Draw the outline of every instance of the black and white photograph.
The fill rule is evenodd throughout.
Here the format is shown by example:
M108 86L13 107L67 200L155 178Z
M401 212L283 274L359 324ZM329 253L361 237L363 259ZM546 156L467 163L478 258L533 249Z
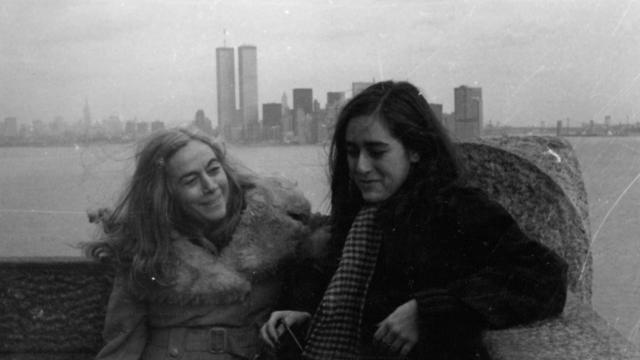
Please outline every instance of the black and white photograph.
M158 360L351 360L396 359L463 360L640 359L640 0L0 0L0 360Z

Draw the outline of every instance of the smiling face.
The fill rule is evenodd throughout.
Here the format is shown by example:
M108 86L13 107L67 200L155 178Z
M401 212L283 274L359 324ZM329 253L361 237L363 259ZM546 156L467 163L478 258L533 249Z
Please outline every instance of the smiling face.
M392 136L387 127L377 116L360 116L350 120L346 130L346 144L349 175L361 192L363 200L369 203L376 203L386 200L400 188L407 178L411 165L419 160L418 155L406 149L398 139Z
M170 186L177 201L188 216L206 226L221 220L226 216L229 193L229 185L227 176L222 166L211 147L199 141L193 140L170 157L167 163L167 170Z

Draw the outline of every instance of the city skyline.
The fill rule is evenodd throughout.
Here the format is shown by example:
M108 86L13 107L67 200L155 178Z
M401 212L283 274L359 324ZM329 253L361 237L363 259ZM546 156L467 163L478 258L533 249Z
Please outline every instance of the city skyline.
M640 2L609 3L587 0L579 2L535 0L528 2L513 1L453 2L409 1L400 4L389 1L273 1L255 4L241 1L160 2L156 4L134 2L24 1L7 0L0 3L0 83L0 118L15 117L26 122L38 119L48 122L58 115L72 122L82 118L83 103L88 100L94 121L117 115L125 119L161 120L169 124L190 120L196 109L202 109L217 123L215 48L225 45L236 48L248 43L258 47L258 105L280 101L283 91L290 97L293 88L311 88L323 106L328 91L350 93L352 83L386 79L409 80L421 88L429 101L443 104L444 112L453 112L453 88L462 85L483 87L485 122L522 126L568 118L576 125L610 116L612 123L638 120L640 92L640 30Z

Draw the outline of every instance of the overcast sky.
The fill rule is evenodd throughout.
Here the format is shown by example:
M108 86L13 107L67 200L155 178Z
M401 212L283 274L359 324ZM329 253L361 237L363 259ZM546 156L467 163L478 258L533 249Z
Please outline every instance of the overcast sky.
M291 88L312 87L316 98L324 105L327 91L349 91L352 82L388 79L409 80L421 87L430 101L444 104L444 111L453 112L453 88L463 84L482 87L485 122L519 125L528 124L555 124L557 119L571 118L572 126L592 119L602 123L604 115L612 115L614 123L640 121L640 0L425 1L324 0L220 1L115 1L1 0L0 5L0 120L11 115L28 124L34 119L50 120L57 114L72 122L80 118L87 98L94 121L116 114L124 119L159 120L175 125L192 119L197 109L203 109L209 118L216 122L215 48L223 45L223 29L227 29L226 46L255 45L258 51L259 103L278 102L285 91L291 105Z

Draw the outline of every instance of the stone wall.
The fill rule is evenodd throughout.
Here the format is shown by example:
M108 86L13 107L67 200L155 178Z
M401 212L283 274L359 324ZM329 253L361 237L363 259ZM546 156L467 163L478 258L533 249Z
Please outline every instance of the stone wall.
M589 252L590 232L587 195L577 159L570 144L564 139L552 137L504 137L485 139L481 142L465 143L460 144L461 154L468 169L468 183L485 190L490 196L502 204L518 221L525 233L553 249L569 263L569 286L583 301L590 302L592 282L592 259Z
M92 359L102 345L101 334L107 301L111 290L112 277L104 266L81 258L0 258L0 359L52 359Z

